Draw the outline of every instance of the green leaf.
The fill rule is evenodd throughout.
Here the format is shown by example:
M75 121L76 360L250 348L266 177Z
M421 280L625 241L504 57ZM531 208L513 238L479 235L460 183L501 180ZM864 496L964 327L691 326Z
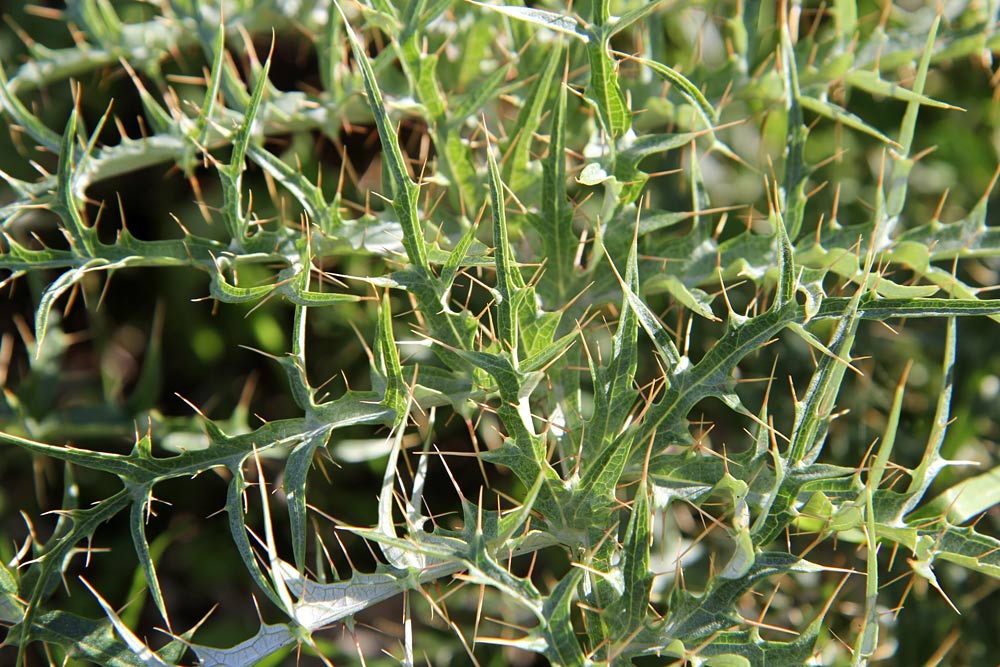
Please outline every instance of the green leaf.
M551 11L529 7L524 7L513 5L493 5L469 0L471 3L486 9L491 10L515 19L575 37L585 42L589 40L588 34L584 32L576 19Z
M550 267L542 277L541 287L547 303L559 308L568 301L574 280L575 258L577 240L573 230L573 216L567 201L566 143L567 91L565 86L560 86L551 109L549 153L543 164L542 195L539 217L530 217L541 238Z
M292 628L287 624L262 624L256 634L252 637L230 648L222 649L209 647L193 643L188 644L197 657L202 667L229 667L234 664L254 665L264 658L273 654L285 647L295 644L298 638Z
M253 131L254 123L261 108L261 103L268 78L271 61L269 57L259 75L240 124L232 137L232 152L228 165L218 167L223 187L224 202L222 212L231 239L241 248L248 234L248 220L242 209L242 175L246 168L245 161Z
M417 209L418 187L409 176L395 129L390 122L371 62L348 21L340 5L335 1L335 5L343 20L347 36L356 61L360 67L370 108L373 113L383 148L383 163L389 175L391 200L404 232L403 243L410 261L419 272L429 272L426 243Z
M571 618L572 606L572 596L583 573L581 569L573 569L560 581L552 592L545 600L544 607L546 648L545 654L553 664L568 667L582 667L588 663L578 642Z
M73 658L86 660L107 667L146 667L150 663L137 656L129 646L114 634L112 623L106 620L94 620L63 611L49 611L37 617L30 632L32 640L41 641L61 647ZM164 661L174 662L180 656L167 658L167 653L176 653L172 644L169 651L166 647L158 652ZM18 637L17 632L12 632L12 637ZM174 642L177 646L184 647L178 642Z
M645 626L653 577L650 571L651 511L649 500L649 491L645 481L641 481L633 502L622 550L624 591L621 597L605 614L615 629L615 637L626 638L633 636Z
M16 570L11 570L4 564L0 562L0 623L13 625L23 620L25 608L23 602L17 599L18 583L16 576Z
M690 643L697 643L699 639L729 628L738 623L733 606L736 600L760 581L767 578L779 576L800 567L800 559L792 554L776 552L765 552L758 555L751 566L742 577L729 579L714 578L705 594L698 596L684 594L682 604L671 610L671 620L659 642L666 643L675 638ZM722 651L720 646L713 649L713 653Z
M212 64L205 96L203 103L197 118L193 135L198 145L202 146L206 145L210 125L218 97L222 76L222 71L225 53L225 26L221 20L211 47L213 55Z
M610 52L609 38L605 35L592 35L586 46L590 70L590 79L585 92L586 98L593 103L603 126L610 138L620 137L631 127L631 115L616 72L616 63Z
M634 24L638 23L652 14L666 4L667 0L652 0L651 2L645 3L627 11L619 17L613 19L610 24L610 35L612 36L619 33Z
M281 597L262 570L255 552L247 535L248 530L244 508L245 504L244 494L247 484L243 469L243 461L251 455L249 453L230 469L232 477L228 487L227 498L225 506L231 536L244 566L259 589L280 609L284 608L285 604Z
M92 536L99 525L112 518L129 505L129 495L123 490L85 510L73 509L67 514L72 520L56 525L61 529L52 536L49 541L38 548L41 555L36 557L36 563L31 571L32 577L22 577L21 583L31 591L19 632L11 630L6 641L15 641L18 645L18 664L22 663L25 648L42 610L39 606L43 598L47 597L58 584L78 543ZM0 434L0 439L10 440L11 436Z
M634 311L638 322L653 342L659 354L668 369L675 369L681 362L681 358L668 332L638 294L632 283L638 284L637 248L634 240L628 259L628 269L626 275L636 277L627 281L623 280L612 264L613 270L617 276L629 308Z
M788 460L790 465L797 465L804 458L810 463L816 460L824 443L828 426L850 357L859 319L856 300L852 300L848 309L844 312L836 329L826 347L831 353L821 358L811 378L805 394L795 405L795 418L788 447Z
M680 93L695 109L703 123L705 129L712 131L718 122L718 113L705 97L699 88L685 76L668 66L658 62L636 57L636 61L650 68L663 79L676 87Z
M844 82L850 86L859 88L872 95L892 98L909 103L915 103L920 105L944 109L958 109L952 105L938 101L897 84L885 80L880 77L879 73L869 70L854 69L844 76Z
M518 339L519 325L517 319L517 301L524 286L523 281L513 259L509 240L505 214L503 186L497 164L491 150L487 150L491 205L493 225L494 257L496 266L497 280L495 291L497 307L497 335L504 349L512 355L514 368L518 368Z
M59 152L59 162L57 170L57 187L55 204L51 208L62 220L69 237L71 248L78 256L93 257L96 237L92 229L87 227L83 220L78 206L77 177L80 162L86 153L80 149L77 137L78 110L75 106L64 131Z
M29 136L51 152L61 155L61 146L64 138L49 128L36 116L29 111L11 90L2 65L0 65L0 98L3 110L17 125L25 129Z
M397 420L405 417L406 409L409 399L406 385L402 373L402 368L392 326L392 316L389 297L384 295L378 313L379 317L375 343L374 358L375 371L385 383L385 387L381 404L395 413Z
M282 485L287 501L294 560L297 570L302 573L305 567L306 545L308 537L307 530L307 509L306 490L308 473L315 451L326 444L331 429L322 428L316 430L312 436L304 439L289 453L285 466Z
M285 188L307 212L312 223L328 233L334 231L341 223L339 212L327 203L320 188L309 180L299 169L294 169L262 146L250 145L247 153L250 159Z
M877 139L894 148L900 148L899 144L854 114L831 102L806 96L802 96L797 99L801 107L858 131L865 133Z
M606 367L597 366L592 356L588 355L594 389L594 412L586 423L582 438L582 456L589 459L608 444L615 442L627 421L638 396L633 386L638 363L638 337L639 317L633 305L639 299L629 299L627 293L623 299L617 328L613 340L613 355ZM634 295L638 288L638 270L632 254L622 287Z
M662 289L667 291L686 308L703 318L713 321L718 321L711 308L712 297L700 289L687 287L677 276L669 274L662 274L651 277L645 284L648 294Z
M1000 503L1000 467L995 467L989 471L964 480L952 486L907 516L910 521L943 517L951 524L959 525L972 519Z
M533 135L539 126L553 83L556 79L556 68L563 56L563 46L560 40L550 49L543 68L538 74L524 100L514 124L507 132L512 137L506 148L502 175L513 191L518 191L529 183L530 177L528 167ZM556 132L563 132L562 124L553 116L552 126L553 130L550 136L550 151L555 151L557 147L551 146L552 136Z
M618 195L618 201L621 205L634 203L641 196L648 181L648 175L639 169L639 165L645 158L655 155L664 155L673 150L689 145L703 133L694 132L690 133L666 134L647 134L631 142L628 147L618 151L614 158L612 172L621 189ZM596 163L590 163L577 179L589 185L583 178L587 172ZM612 235L624 226L617 225L608 233ZM647 233L646 225L640 224L640 235ZM601 177L602 182L606 177L606 172Z
M951 400L954 387L954 366L956 362L957 326L954 318L948 318L942 365L943 382L938 394L938 399L935 411L932 428L919 464L910 474L910 482L904 494L907 499L896 518L902 518L920 502L934 480L945 461L940 452L945 439L947 428L950 422Z
M809 130L804 121L802 111L802 96L800 91L796 61L786 21L782 20L780 26L780 46L781 72L784 90L787 115L786 156L784 168L784 201L783 216L789 238L794 242L798 237L802 227L807 196L805 190L808 171L804 156L805 145Z
M134 548L144 575L148 589L161 616L169 628L170 622L153 559L146 536L145 525L150 504L152 500L152 483L131 490L130 529Z

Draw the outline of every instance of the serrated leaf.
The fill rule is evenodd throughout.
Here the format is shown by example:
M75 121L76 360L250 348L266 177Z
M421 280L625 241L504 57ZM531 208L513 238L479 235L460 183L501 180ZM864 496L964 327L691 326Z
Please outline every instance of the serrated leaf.
M718 122L718 113L701 92L689 79L674 69L662 63L641 58L635 58L638 62L650 68L662 78L677 88L683 97L691 103L699 115L706 129L711 131Z
M804 123L796 60L787 22L781 21L779 33L779 54L781 61L781 74L784 91L787 117L786 149L784 171L784 200L782 213L788 236L793 242L797 239L802 227L806 202L805 188L808 172L804 157L805 145L809 129Z
M544 66L526 96L514 124L508 131L512 138L506 148L502 174L515 192L519 190L529 181L528 166L533 136L539 125L552 85L555 80L556 68L563 54L563 46L560 40L550 50ZM557 121L553 119L553 128Z
M288 505L291 538L296 568L302 573L305 565L307 534L307 512L306 489L308 473L316 449L326 445L329 429L318 429L312 437L306 438L289 453L285 466L282 485Z
M681 362L681 358L669 334L635 290L632 283L638 284L637 247L634 240L628 258L628 267L626 276L630 277L628 281L622 279L617 270L612 267L621 286L627 304L634 312L638 322L652 340L668 369L675 369Z
M449 253L447 259L441 269L441 283L446 289L450 289L459 270L462 264L466 259L467 254L473 243L476 240L477 224L467 224L467 228Z
M239 554L241 560L256 585L279 609L284 608L285 604L273 587L272 582L268 580L260 566L256 555L247 534L246 516L244 510L244 493L247 486L241 460L238 465L234 465L231 469L233 476L229 483L225 507L230 533Z
M624 560L623 571L624 591L619 601L611 607L612 623L617 626L616 637L630 637L644 626L651 593L652 576L650 572L651 512L648 487L642 480L634 498L624 541L622 556Z
M147 584L148 589L161 616L169 628L170 622L155 566L146 536L145 527L149 505L152 501L152 483L131 490L132 495L130 513L130 530L134 547Z
M232 152L227 166L219 165L220 180L222 181L224 199L222 213L231 238L241 249L248 232L248 220L242 209L242 176L246 168L245 160L253 133L254 124L261 109L261 104L268 79L271 61L269 57L260 72L241 121L232 137Z
M573 568L557 585L550 595L545 600L544 606L545 626L545 636L547 643L545 654L553 664L565 667L582 667L588 663L577 640L571 617L573 594L584 571Z
M611 138L619 137L627 131L631 124L631 116L616 71L616 63L610 52L610 45L607 36L599 36L589 40L586 47L590 69L590 79L584 94L593 104L605 130Z
M508 234L504 202L503 184L500 179L500 173L493 153L490 149L487 154L489 174L490 196L493 226L494 255L497 277L496 287L497 317L497 335L504 349L511 354L514 369L518 369L518 340L519 326L517 318L517 299L524 283L513 260Z
M69 237L71 248L79 257L93 257L96 237L92 229L87 227L80 213L76 188L79 169L78 161L86 153L80 148L77 136L79 109L75 106L64 130L59 151L59 162L57 168L57 180L56 199L51 208L63 221L65 232Z
M565 86L560 86L551 109L549 152L543 164L542 195L539 218L529 217L541 235L546 255L553 266L542 276L541 288L551 307L561 308L568 298L573 282L574 261L577 241L573 231L573 217L567 203L566 141L567 90Z
M606 443L616 440L622 427L627 421L638 395L633 386L638 360L637 348L639 319L627 295L623 299L617 328L613 340L613 356L606 367L599 367L591 356L589 360L594 388L594 410L583 431L581 456L588 456L599 451ZM623 284L633 292L638 291L638 276L636 263L630 261Z
M810 464L818 456L826 436L826 432L850 357L858 322L857 300L852 300L851 306L844 314L825 349L830 352L821 358L811 378L804 396L795 404L795 418L788 447L788 460L791 465L797 465L805 456Z
M285 188L303 207L308 213L311 221L325 231L330 232L340 224L340 215L325 200L321 189L309 180L300 170L294 169L262 146L250 145L246 155Z
M213 55L212 60L212 66L209 74L205 97L197 118L195 125L194 137L199 145L204 146L207 140L208 132L214 111L220 88L225 52L225 25L221 20L211 47Z
M375 370L385 382L383 397L381 403L384 407L391 409L397 416L397 421L406 411L409 399L404 378L398 350L394 336L392 322L392 316L389 298L387 293L383 298L379 307L374 355Z
M686 596L683 605L673 611L671 621L667 624L661 641L667 642L676 638L693 644L700 638L731 627L735 620L733 603L758 582L769 577L779 576L799 566L800 559L792 554L776 552L765 552L758 555L751 566L742 577L730 579L714 578L704 596ZM715 646L711 652L724 652L723 646Z
M346 17L341 6L335 1L335 5L342 18L353 54L361 70L369 105L374 116L383 148L383 165L389 173L392 203L403 229L403 243L410 261L418 271L429 272L426 243L417 209L418 188L409 176L395 129L390 122L371 62Z

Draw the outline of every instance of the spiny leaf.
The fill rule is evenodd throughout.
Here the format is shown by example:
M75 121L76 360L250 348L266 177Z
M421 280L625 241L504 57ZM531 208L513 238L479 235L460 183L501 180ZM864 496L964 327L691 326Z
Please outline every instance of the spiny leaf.
M566 667L582 667L588 663L576 637L571 618L572 598L575 589L583 574L582 570L574 569L561 580L545 601L545 637L547 644L545 654L554 664Z
M845 76L845 82L849 85L857 87L873 95L889 97L905 102L945 109L954 109L958 108L949 104L935 100L922 94L899 85L882 79L878 73L870 70L854 69ZM930 31L927 35L934 35L935 31Z
M787 119L787 145L784 172L784 203L783 214L789 238L793 241L797 239L802 227L806 202L805 183L808 175L804 155L805 145L809 130L804 123L802 111L802 96L799 88L798 71L789 33L788 17L782 15L779 19L780 25L780 53ZM783 7L779 11L784 12L788 9Z
M95 237L92 229L86 226L80 212L76 188L77 186L78 162L86 153L80 148L77 138L78 108L74 107L66 126L60 146L57 178L56 205L52 208L64 222L66 232L69 236L71 246L75 253L83 257L93 257Z
M585 95L594 105L605 130L611 138L619 137L627 131L631 124L631 116L616 71L616 63L610 52L609 36L595 33L587 43L586 47L590 69L590 78Z
M638 277L637 258L637 247L634 241L629 255L627 275L630 282L623 281L617 270L613 268L620 283L627 303L631 310L635 312L638 322L652 340L662 358L669 369L675 369L681 362L681 357L669 335L649 308L634 289L632 283L637 284Z
M94 620L63 611L52 611L39 615L31 632L31 636L33 640L46 642L60 647L71 657L85 660L108 667L146 667L148 662L143 662L123 640L115 636L112 624L107 620ZM179 642L174 642L156 652L164 662L171 663L177 662L185 646Z
M573 217L567 206L565 140L565 127L567 108L567 91L565 86L560 86L551 109L549 153L543 164L541 214L539 218L531 218L542 238L548 260L552 266L543 276L542 283L543 293L552 293L560 306L567 301L573 280L574 257L576 241L573 232Z
M213 57L204 100L196 121L194 136L198 144L204 146L207 140L210 123L214 112L222 78L222 71L225 53L225 27L221 20L216 35L211 45Z
M37 350L40 351L48 331L48 322L51 311L56 301L68 291L78 286L79 282L85 278L86 274L96 270L106 270L112 268L104 259L95 259L87 262L77 268L67 271L48 286L40 299L35 319L35 335Z
M624 590L619 602L612 606L606 615L610 616L609 620L616 629L616 637L631 637L645 625L647 608L649 604L652 581L650 570L651 512L649 497L649 490L645 481L641 481L633 502L623 545L623 574Z
M107 602L87 581L83 580L84 584L96 598L114 628L133 654L138 660L140 664L146 667L171 667L130 630L122 621L116 612Z
M519 190L529 181L528 166L533 134L538 127L553 83L556 79L556 68L563 56L563 46L560 40L549 52L542 70L538 75L526 96L514 124L507 132L512 137L506 148L506 157L503 167L503 176L515 192ZM553 116L552 127L555 132L563 132L561 121ZM557 147L551 146L552 139L550 135L550 151L555 151Z
M894 148L900 148L899 144L854 114L839 106L826 100L802 96L797 99L801 107L858 131L863 132L877 139Z
M286 647L296 643L298 638L292 628L287 624L262 624L254 636L232 647L224 649L214 648L193 643L187 644L195 654L203 667L229 667L234 664L245 665L252 665Z
M504 203L503 186L497 164L491 150L487 154L490 180L490 196L493 224L494 256L496 264L497 280L496 293L498 320L498 336L504 349L511 354L514 368L518 368L518 343L517 300L524 283L513 261L508 234Z
M1000 502L1000 468L995 467L987 472L965 479L950 487L908 515L908 519L915 521L943 516L951 524L960 525L981 514Z
M134 547L155 605L166 623L170 627L170 622L162 592L146 536L145 526L149 505L152 501L152 484L132 489L132 496L130 512L130 528Z
M261 103L268 78L271 61L269 57L260 72L241 122L232 138L233 148L229 163L224 167L220 165L219 171L224 193L223 216L231 239L241 248L248 233L248 220L242 209L242 176L245 169L245 160L251 140L254 123L261 108Z
M308 472L315 452L320 446L325 446L330 431L321 428L312 437L304 439L289 453L285 467L282 484L288 504L289 519L295 565L299 572L304 571L307 539L307 511L306 488Z
M370 108L374 116L383 148L383 153L390 180L390 193L394 209L403 228L403 243L410 261L418 271L429 271L426 245L417 208L418 189L416 184L410 179L396 133L390 122L371 62L349 23L340 5L335 1L335 5L343 20L353 54L361 70Z
M671 67L658 62L641 58L636 58L637 62L650 68L662 78L677 88L681 95L690 102L697 112L704 125L704 129L712 131L718 122L718 113L695 84L689 79Z
M15 122L26 130L32 138L53 153L61 154L62 137L42 123L38 117L30 112L16 96L10 88L4 69L0 65L0 100L3 104L3 110Z

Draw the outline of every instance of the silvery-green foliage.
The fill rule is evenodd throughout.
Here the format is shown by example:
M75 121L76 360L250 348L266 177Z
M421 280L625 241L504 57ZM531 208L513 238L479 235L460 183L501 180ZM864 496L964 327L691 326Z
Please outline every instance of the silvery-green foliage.
M911 576L945 593L934 566L947 562L986 577L1000 578L1000 539L971 521L1000 502L994 468L929 494L950 461L941 453L949 423L959 318L1000 318L1000 300L986 299L963 265L1000 258L1000 233L987 224L987 193L958 220L919 219L908 206L920 111L961 112L926 92L929 73L946 61L997 47L995 2L950 2L946 13L888 6L884 22L864 21L852 0L835 0L807 21L799 2L589 1L573 5L430 0L162 2L122 19L111 1L75 0L64 11L77 43L65 49L31 43L25 63L4 63L0 91L3 122L25 143L56 157L55 168L27 181L8 175L0 220L0 267L5 285L38 284L33 333L23 332L32 374L53 376L68 345L60 308L88 279L138 267L180 267L207 276L209 298L226 303L282 303L294 311L287 353L271 358L283 371L300 415L249 428L204 418L160 420L149 402L132 403L116 424L140 424L130 453L73 445L74 424L26 410L13 385L0 412L2 454L64 461L66 493L50 534L32 534L0 569L0 617L20 665L44 645L55 665L65 656L109 666L251 665L295 646L323 655L323 635L384 600L403 599L405 627L415 604L447 609L441 586L484 591L484 627L444 622L471 659L496 643L541 655L553 665L627 664L644 657L661 664L736 665L867 664L883 644L889 551L908 554ZM220 472L229 484L222 505L240 566L271 621L236 646L208 646L172 622L147 527L159 483ZM923 455L901 480L893 456L904 399L903 376L874 447L862 442L848 466L825 455L845 387L868 352L856 345L863 327L914 318L939 318L947 340L937 355L944 380ZM217 189L214 236L183 231L182 238L138 239L125 228L104 239L86 209L89 189L131 172L166 164ZM87 618L54 603L72 562L119 515L126 517L147 594L172 639L155 650L87 572L64 585L98 600L105 617ZM344 124L373 125L381 140L382 203L356 217L336 193L275 148L272 138L296 133L336 138ZM306 323L318 311L361 307L373 313L369 389L324 392L307 372ZM378 506L372 526L317 523L306 479L318 456L351 460L339 433L360 426L383 427L359 454L382 465L381 485L356 494ZM143 105L145 134L98 141L115 109L87 128L77 105L55 126L25 99L101 70L131 77ZM828 614L841 588L780 636L748 614L747 596L804 578L865 581L852 634L831 640ZM478 454L486 493L430 508L424 501L437 426L448 413L498 440ZM819 207L823 164L807 159L811 138L834 127L877 156L864 191L871 201L847 214ZM317 58L321 87L281 90L268 79L274 57L249 51L245 37L273 32L308 36ZM789 396L779 375L761 403L737 385L748 368L772 367L774 339L810 351L813 364ZM312 564L325 532L351 533L378 551L379 565L330 576ZM682 570L708 560L698 535L663 531L664 519L680 509L703 517L721 545L702 582L688 586ZM161 70L166 61L201 50L199 96L178 102ZM851 569L811 560L791 534L857 546ZM121 490L90 505L78 505L72 474L82 469L118 478ZM850 107L850 92L889 100L900 110L893 127L875 127ZM434 156L421 165L400 144L403 119L423 122ZM369 270L330 290L318 277L326 264L361 255ZM570 566L526 577L514 564L555 550ZM714 444L698 419L708 398L732 425ZM66 243L46 246L33 234L40 209L54 216ZM259 218L253 207L277 193L295 206L276 221ZM406 633L396 654L404 665L424 660L430 650ZM456 292L473 277L489 301L477 309ZM750 188L721 187L718 170L750 177ZM486 482L502 478L516 495L498 504ZM238 278L250 266L272 277L256 284ZM275 516L276 469L288 519ZM248 505L262 511L262 530L248 528ZM161 447L180 436L199 441L198 447ZM519 619L515 628L487 620L503 613ZM681 169L672 181L655 172L657 165ZM270 187L247 185L263 173Z

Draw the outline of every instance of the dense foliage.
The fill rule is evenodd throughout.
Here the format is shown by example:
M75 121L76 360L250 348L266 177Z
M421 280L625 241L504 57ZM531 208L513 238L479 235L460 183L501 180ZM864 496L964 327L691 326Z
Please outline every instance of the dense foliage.
M987 298L1000 270L1000 233L986 210L996 173L993 53L1000 45L996 0L901 1L609 0L497 4L450 0L68 1L64 9L18 8L1 37L0 136L0 382L0 622L7 628L0 662L22 665L488 664L619 665L986 664L1000 654L1000 634L975 609L998 604L1000 475L996 462L1000 359L993 352L1000 301Z

